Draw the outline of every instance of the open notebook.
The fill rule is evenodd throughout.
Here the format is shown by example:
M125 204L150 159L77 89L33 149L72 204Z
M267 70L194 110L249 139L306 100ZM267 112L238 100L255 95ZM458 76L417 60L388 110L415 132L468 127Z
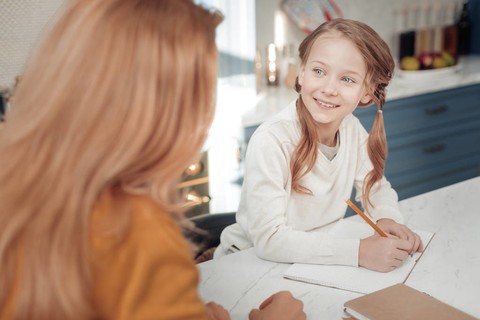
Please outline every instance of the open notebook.
M423 253L416 253L410 257L399 267L390 272L385 273L373 271L362 267L357 267L337 265L322 265L295 263L287 269L283 276L288 279L294 280L362 293L367 294L398 283L404 283ZM373 235L373 230L366 222L359 222L347 219L344 219L337 222L335 226L331 229L329 233L337 237L350 238L356 238L360 239ZM421 237L425 250L435 233L419 230L414 230Z

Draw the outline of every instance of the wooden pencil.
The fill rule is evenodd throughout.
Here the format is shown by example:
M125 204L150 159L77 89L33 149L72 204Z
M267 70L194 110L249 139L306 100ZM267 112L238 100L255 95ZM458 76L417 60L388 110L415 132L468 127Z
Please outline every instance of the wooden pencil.
M383 237L387 237L387 234L376 225L372 220L355 205L350 199L345 199L346 203L372 227L375 231Z

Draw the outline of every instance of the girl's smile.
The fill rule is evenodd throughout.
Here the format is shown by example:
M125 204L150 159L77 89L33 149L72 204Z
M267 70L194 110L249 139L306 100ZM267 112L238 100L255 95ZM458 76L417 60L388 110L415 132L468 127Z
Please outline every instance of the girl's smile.
M330 103L326 102L319 99L315 99L314 97L314 99L319 105L321 107L328 109L333 109L338 107L340 106L332 103Z

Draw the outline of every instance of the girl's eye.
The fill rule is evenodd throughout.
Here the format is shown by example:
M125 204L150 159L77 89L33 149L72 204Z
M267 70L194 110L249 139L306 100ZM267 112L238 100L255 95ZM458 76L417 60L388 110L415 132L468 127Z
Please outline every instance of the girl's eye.
M351 79L353 78L348 77L344 77L343 80L344 81L349 84L355 83L355 80Z
M313 72L317 75L324 75L325 73L322 69L316 68L312 70L314 71Z

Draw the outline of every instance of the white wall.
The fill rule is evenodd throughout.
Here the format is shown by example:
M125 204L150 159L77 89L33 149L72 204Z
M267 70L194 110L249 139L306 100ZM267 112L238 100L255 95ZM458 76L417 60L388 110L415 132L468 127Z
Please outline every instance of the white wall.
M0 0L0 89L11 87L14 83L15 77L21 74L30 53L33 47L38 41L48 28L50 22L52 22L66 0Z

